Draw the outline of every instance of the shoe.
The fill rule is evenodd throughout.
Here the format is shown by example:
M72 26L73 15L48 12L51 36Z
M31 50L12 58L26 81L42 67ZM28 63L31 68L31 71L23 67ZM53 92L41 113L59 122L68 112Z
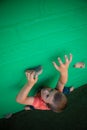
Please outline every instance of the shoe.
M23 108L26 110L35 110L35 108L34 107L30 105L27 105Z
M74 92L74 87L73 86L71 87L67 87L65 86L63 90L64 95L65 94L70 94L73 90Z

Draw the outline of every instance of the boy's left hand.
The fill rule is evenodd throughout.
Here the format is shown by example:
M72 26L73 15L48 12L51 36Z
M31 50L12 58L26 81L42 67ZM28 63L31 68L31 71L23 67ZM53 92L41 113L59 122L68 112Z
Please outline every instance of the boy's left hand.
M35 76L35 72L33 71L29 71L31 72L26 73L26 76L28 80L28 83L31 85L33 85L37 82L38 78L39 77Z

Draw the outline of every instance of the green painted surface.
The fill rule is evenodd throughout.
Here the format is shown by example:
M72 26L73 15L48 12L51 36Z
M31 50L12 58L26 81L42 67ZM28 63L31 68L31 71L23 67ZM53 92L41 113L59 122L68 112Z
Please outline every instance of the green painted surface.
M24 74L24 70L29 67L36 66L41 64L43 67L43 74L40 76L37 84L32 91L31 94L35 93L40 85L47 85L54 88L58 79L59 75L53 67L52 62L53 60L57 61L56 60L59 55L64 60L63 55L71 52L73 55L73 61L70 66L69 71L69 79L67 85L68 86L72 85L76 88L86 83L87 83L87 68L83 69L76 69L72 67L76 62L83 61L87 65L87 0L72 0L74 1L66 0L43 0L19 1L13 1L7 0L9 1L2 0L4 1L0 1L0 117L8 113L16 112L22 110L24 106L16 103L16 96L26 81L26 78Z

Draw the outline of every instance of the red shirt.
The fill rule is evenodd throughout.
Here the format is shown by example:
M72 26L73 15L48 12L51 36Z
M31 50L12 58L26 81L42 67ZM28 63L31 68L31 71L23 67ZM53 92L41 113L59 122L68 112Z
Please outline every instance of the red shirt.
M38 94L34 97L34 101L32 105L35 109L46 110L50 110L50 108L48 108L48 107L44 101L42 100L41 95L40 93Z

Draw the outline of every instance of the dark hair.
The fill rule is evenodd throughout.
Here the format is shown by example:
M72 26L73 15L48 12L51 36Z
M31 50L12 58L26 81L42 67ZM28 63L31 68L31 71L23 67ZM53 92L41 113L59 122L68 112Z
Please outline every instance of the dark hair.
M67 100L66 96L62 93L58 92L54 95L53 102L54 103L50 104L48 102L47 106L52 110L55 112L60 112L66 108L67 104Z

